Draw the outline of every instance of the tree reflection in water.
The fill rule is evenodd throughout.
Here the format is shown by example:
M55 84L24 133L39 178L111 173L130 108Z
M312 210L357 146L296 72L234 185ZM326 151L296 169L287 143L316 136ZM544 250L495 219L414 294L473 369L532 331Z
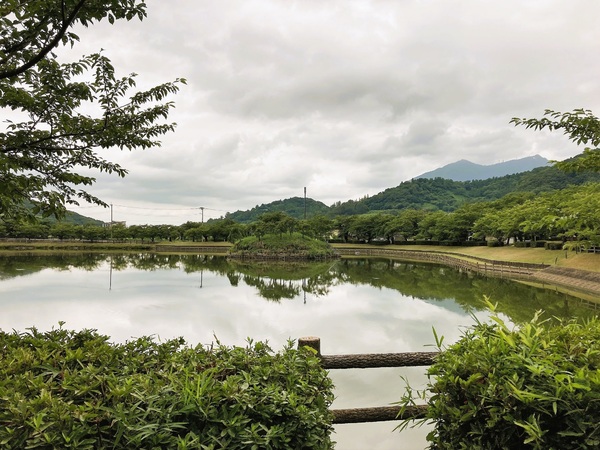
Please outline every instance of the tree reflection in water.
M180 255L153 253L118 253L110 254L88 253L59 253L46 255L26 254L15 256L0 256L0 280L13 277L26 276L48 268L61 271L73 268L93 271L105 264L110 264L111 272L132 269L147 271L180 269L186 273L209 271L227 278L233 287L243 283L256 289L257 295L267 300L278 302L300 296L327 297L330 287L341 284L368 285L380 289L397 290L401 295L436 303L444 302L444 307L470 311L485 309L482 300L485 295L498 305L498 309L516 323L529 320L537 310L544 310L548 317L566 318L571 317L584 317L594 314L584 302L572 296L504 279L486 277L481 275L433 264L409 262L382 258L351 258L330 262L301 263L228 261L224 256L202 255Z

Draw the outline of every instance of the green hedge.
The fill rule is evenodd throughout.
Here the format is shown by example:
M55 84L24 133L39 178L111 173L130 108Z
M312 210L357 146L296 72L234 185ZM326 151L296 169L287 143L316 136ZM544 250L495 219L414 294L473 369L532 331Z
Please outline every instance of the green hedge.
M544 245L544 248L547 250L562 250L564 243L561 241L546 241Z
M147 336L122 344L113 344L94 330L72 331L60 328L43 333L33 329L26 333L0 333L0 447L4 449L138 449L299 449L304 448L329 449L332 418L328 408L333 399L332 384L315 355L307 349L294 350L291 342L276 355L265 343L249 343L246 348L217 345L213 348L187 346L182 338L159 343Z
M394 244L399 246L406 245L424 245L447 246L459 246L466 247L481 246L485 246L488 244L484 241L477 241L473 240L469 241L436 241L414 240L407 241L395 241Z
M426 420L433 423L434 428L428 437L432 449L600 449L600 321L596 318L585 323L570 321L554 325L537 319L516 329L511 329L497 316L492 316L493 324L478 323L465 332L461 340L452 346L442 349L442 343L438 342L441 352L428 371L429 381L424 392L418 393L421 398L427 398L429 407ZM409 387L401 404L409 405L417 395Z

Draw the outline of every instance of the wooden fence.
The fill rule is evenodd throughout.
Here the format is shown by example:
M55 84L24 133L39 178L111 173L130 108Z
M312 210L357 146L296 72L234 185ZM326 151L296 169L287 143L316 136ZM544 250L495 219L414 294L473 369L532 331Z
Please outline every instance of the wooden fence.
M427 366L432 364L438 352L387 353L375 354L322 355L320 351L320 337L303 337L298 340L298 349L307 346L315 350L320 358L322 367L326 369L356 369L390 367L404 367ZM405 408L402 412L400 406L392 406L345 409L336 409L332 410L334 418L333 423L338 424L374 422L424 418L427 409L427 405L420 405Z

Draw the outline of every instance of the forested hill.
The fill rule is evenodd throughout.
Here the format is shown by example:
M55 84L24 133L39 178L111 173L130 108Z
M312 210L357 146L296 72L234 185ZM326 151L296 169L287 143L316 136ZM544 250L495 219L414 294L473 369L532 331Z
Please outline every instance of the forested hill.
M294 197L288 199L275 201L271 203L267 204L258 205L247 211L238 211L226 214L225 218L233 220L240 223L250 223L256 221L258 217L267 212L283 212L292 217L299 219L304 218L305 206L305 202L304 198L298 197ZM329 207L322 202L307 198L306 201L306 217L312 217L320 214L329 215Z
M306 214L309 218L321 214L329 216L361 214L370 212L393 211L404 209L422 209L452 211L467 202L496 200L512 192L532 192L536 193L566 188L571 185L580 185L590 181L600 182L600 174L588 173L577 174L560 171L552 167L542 167L530 171L491 179L459 182L440 178L430 179L421 178L403 182L399 186L387 189L373 196L354 201L339 202L329 207L323 203L309 198L306 199ZM298 219L304 218L304 199L299 196L288 199L275 201L271 203L258 205L250 210L228 213L225 217L240 223L250 223L256 221L258 217L267 212L283 212Z
M379 211L390 211L410 208L451 211L468 202L496 200L511 192L520 192L524 191L536 193L564 188L570 185L579 185L589 181L600 182L600 174L588 173L567 173L552 167L541 167L528 172L481 180L460 182L440 178L430 179L415 179L402 183L396 187L387 189L371 197L367 197L360 200L334 204L330 209L330 215L348 215Z
M72 211L67 211L67 212L63 221L67 223L71 223L77 225L85 225L102 226L104 222L99 220L84 216ZM46 219L48 222L52 223L56 220L51 217Z
M83 225L102 226L104 222L96 219L81 215L75 212L71 211L67 211L64 217L59 221L66 223L77 225ZM58 220L53 216L45 217L39 216L38 218L42 223L49 224L55 224Z

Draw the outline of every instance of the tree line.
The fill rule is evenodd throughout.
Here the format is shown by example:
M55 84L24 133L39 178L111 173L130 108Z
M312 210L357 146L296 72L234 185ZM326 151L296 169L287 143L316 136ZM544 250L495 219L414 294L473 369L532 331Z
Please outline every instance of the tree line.
M492 241L500 245L515 242L558 240L580 246L600 245L600 183L590 183L537 195L531 192L511 193L496 201L468 203L451 212L408 209L393 213L371 213L330 217L321 214L305 219L297 219L283 212L267 212L250 224L240 223L228 218L203 223L187 222L181 225L133 225L128 227L118 224L108 227L72 224L64 222L52 223L19 221L0 224L0 237L9 238L43 239L52 238L63 240L76 239L88 241L110 240L123 241L132 239L144 242L171 241L234 241L252 235L260 238L267 234L281 234L297 232L317 239L344 242L383 243L424 242L458 243Z

